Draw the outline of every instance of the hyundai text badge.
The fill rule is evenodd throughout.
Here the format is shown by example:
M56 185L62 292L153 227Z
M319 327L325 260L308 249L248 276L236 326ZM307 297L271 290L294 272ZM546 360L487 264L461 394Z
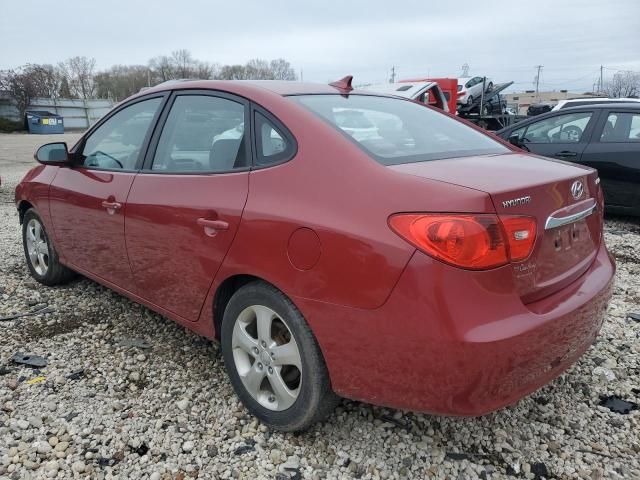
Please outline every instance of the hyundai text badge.
M513 199L506 200L502 202L503 207L505 208L528 204L531 202L531 196L527 195L528 196L525 196Z
M578 180L574 182L573 183L571 187L571 193L574 199L578 200L583 196L584 192L584 187L582 182Z

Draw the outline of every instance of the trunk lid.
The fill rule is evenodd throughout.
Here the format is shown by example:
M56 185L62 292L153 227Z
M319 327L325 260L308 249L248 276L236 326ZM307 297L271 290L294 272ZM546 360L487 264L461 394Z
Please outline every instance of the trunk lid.
M524 303L532 302L545 297L563 288L575 280L586 271L595 259L602 237L602 198L595 170L582 166L525 154L512 154L467 157L396 165L388 167L396 171L475 189L490 194L496 212L500 215L525 215L535 217L537 224L536 240L532 254L524 261L512 264L515 285Z

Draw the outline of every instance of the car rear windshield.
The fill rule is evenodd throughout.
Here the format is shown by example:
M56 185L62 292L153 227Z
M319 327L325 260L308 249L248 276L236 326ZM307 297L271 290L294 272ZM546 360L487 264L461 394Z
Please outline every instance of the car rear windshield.
M507 148L495 140L444 114L411 101L396 98L365 95L300 95L288 97L306 107L352 139L378 162L384 165L392 165L474 155L497 154L510 152Z

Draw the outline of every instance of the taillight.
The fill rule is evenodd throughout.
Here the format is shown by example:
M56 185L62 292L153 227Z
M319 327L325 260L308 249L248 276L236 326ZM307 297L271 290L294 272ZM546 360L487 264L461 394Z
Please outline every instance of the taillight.
M399 235L427 254L452 265L473 270L482 270L498 267L513 262L525 260L533 250L536 234L536 222L532 217L485 214L397 214L389 217L389 225Z

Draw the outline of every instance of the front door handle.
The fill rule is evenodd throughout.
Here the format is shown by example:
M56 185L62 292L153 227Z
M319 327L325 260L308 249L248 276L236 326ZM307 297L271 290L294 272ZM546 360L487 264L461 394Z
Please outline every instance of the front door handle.
M106 209L109 214L112 215L118 210L122 207L122 204L118 202L114 202L104 201L102 203L102 207Z
M557 153L556 152L555 156L560 157L576 157L577 155L577 153L576 152L566 151L562 151Z
M204 227L205 233L209 236L214 236L220 231L228 230L229 226L228 222L221 220L211 220L204 218L197 218L197 224Z

